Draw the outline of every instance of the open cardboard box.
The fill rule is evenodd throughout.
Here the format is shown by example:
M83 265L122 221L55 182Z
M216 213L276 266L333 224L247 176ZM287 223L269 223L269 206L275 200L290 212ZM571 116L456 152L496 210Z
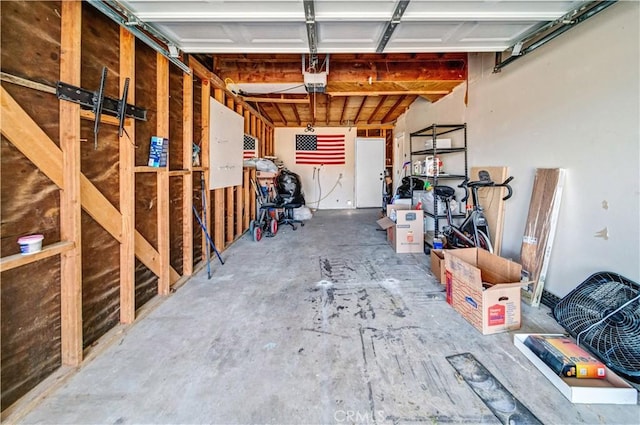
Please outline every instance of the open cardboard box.
M411 205L401 204L387 205L387 216L377 221L378 225L387 231L387 242L395 249L396 253L424 253L423 215L423 211L412 209ZM396 222L392 221L389 217L394 209L396 216Z
M431 263L431 271L441 284L446 285L446 281L444 253L442 249L431 249L430 253Z
M467 248L463 249L444 250L446 274L446 301L470 323L485 335L520 329L521 325L521 305L520 290L521 265L479 248Z
M542 373L565 397L573 403L616 404L637 404L637 390L607 367L605 379L599 379L569 378L559 376L529 349L524 343L525 339L531 334L514 334L514 344Z

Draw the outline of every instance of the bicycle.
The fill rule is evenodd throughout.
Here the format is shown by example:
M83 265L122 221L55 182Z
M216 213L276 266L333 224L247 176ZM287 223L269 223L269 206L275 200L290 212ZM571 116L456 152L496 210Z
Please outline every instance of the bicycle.
M487 174L480 174L480 181L470 181L466 179L457 187L465 189L465 195L461 202L465 205L468 198L470 189L472 200L471 211L467 214L465 219L460 226L453 225L453 216L450 205L450 202L455 199L455 189L449 186L435 186L434 190L436 197L442 201L445 205L447 225L443 229L443 235L445 239L443 245L445 249L479 247L493 253L493 248L490 239L490 233L488 223L484 214L484 210L478 200L478 189L482 187L489 187L494 188L505 187L508 192L506 196L501 199L506 200L512 196L512 189L509 183L513 180L512 176L508 178L501 184L497 184L491 180Z

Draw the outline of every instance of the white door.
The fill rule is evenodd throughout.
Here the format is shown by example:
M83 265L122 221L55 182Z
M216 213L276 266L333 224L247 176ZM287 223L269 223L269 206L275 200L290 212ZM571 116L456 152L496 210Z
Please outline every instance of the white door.
M361 208L382 207L382 186L384 177L385 163L385 139L381 138L356 138L356 147L355 152L356 156L355 165L356 201L356 207Z

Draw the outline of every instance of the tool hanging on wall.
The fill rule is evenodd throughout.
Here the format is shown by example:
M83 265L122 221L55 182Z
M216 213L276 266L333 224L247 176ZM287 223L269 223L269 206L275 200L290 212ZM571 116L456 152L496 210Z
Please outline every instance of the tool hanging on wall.
M224 262L219 252L216 248L214 243L209 233L205 224L207 220L206 217L206 210L205 185L204 172L201 175L201 185L202 189L201 192L202 202L203 220L199 215L196 208L192 205L193 212L199 224L203 231L207 241L207 246L205 250L206 255L207 269L207 274L209 279L211 278L210 259L210 253L209 246L211 247L217 256L221 264L224 265Z
M95 114L94 129L94 149L97 149L97 145L101 116L103 113L118 118L118 131L119 137L122 137L124 129L124 121L125 117L130 117L137 120L146 121L146 109L126 103L130 79L126 77L121 100L105 96L105 88L107 72L107 67L103 67L102 72L100 85L97 91L91 91L59 81L56 85L56 95L60 100L64 100L80 104L85 109L89 109Z

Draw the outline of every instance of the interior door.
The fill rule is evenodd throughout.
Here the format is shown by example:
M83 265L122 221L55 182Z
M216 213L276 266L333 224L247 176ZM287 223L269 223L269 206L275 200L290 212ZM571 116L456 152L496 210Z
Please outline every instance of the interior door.
M356 194L356 207L361 208L382 207L382 186L384 177L385 163L385 139L381 138L356 138L356 150L355 172Z

